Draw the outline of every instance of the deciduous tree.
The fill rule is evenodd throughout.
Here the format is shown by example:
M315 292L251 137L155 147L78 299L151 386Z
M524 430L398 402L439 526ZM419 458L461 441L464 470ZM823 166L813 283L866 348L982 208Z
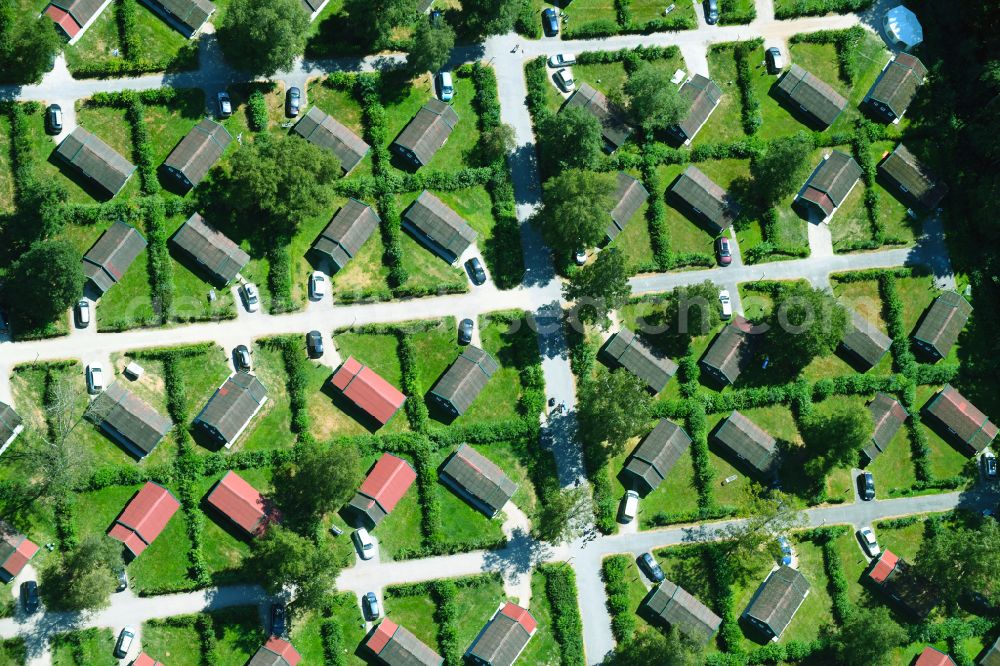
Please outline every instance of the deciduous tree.
M813 148L812 138L804 131L792 136L779 138L769 143L765 151L752 159L750 167L754 190L759 198L760 204L766 208L776 205L781 199L797 191L805 178L808 166L807 160Z
M604 144L600 122L595 117L580 107L566 107L559 113L544 121L539 129L541 145L540 154L544 170L547 174L555 176L569 169L594 169L598 164Z
M271 525L265 535L254 540L247 567L268 593L276 595L292 591L295 605L304 608L321 610L328 595L334 590L338 570L328 552L313 541L297 534L279 525Z
M553 544L568 542L581 536L593 513L591 508L589 492L584 486L550 492L546 495L533 522L536 537Z
M810 453L805 469L806 474L816 482L820 482L829 470L836 466L855 466L858 462L858 456L861 448L870 442L873 432L873 423L871 415L867 408L859 404L849 404L821 414L816 412L802 420L801 435Z
M667 333L691 336L708 335L720 321L720 310L718 298L719 288L712 282L707 280L700 283L676 288L666 306L666 319L671 328Z
M970 592L975 592L984 596L991 604L1000 605L1000 583L998 577L1000 570L1000 524L991 517L974 526L942 526L932 530L922 543L915 562L916 571L949 607L954 607L961 596Z
M646 62L630 75L622 90L628 101L628 109L632 122L642 127L648 132L665 129L679 122L686 111L686 103L681 97L677 88L666 79L662 70Z
M417 23L413 39L413 45L407 56L407 65L412 75L417 75L427 72L437 72L447 63L455 43L455 32L442 17L434 22L421 18Z
M52 66L62 44L53 22L46 20L38 20L35 14L19 11L19 6L16 0L0 0L0 80L12 83L37 83Z
M65 553L61 560L57 559L42 569L39 591L47 607L56 610L85 610L105 608L110 605L110 598L117 585L115 571L122 567L122 545L101 532L87 536L74 548Z
M393 30L411 24L417 17L416 0L345 0L344 9L348 15L352 33L357 36L362 43L376 51L389 47Z
M46 325L65 315L66 311L81 296L85 279L81 265L80 254L72 244L63 240L45 240L35 244L13 264L8 275L4 293L5 299L11 311L11 318L13 326L31 329Z
M654 631L637 632L632 639L618 646L615 652L606 659L605 663L609 666L696 666L704 662L703 647L696 644L679 632L676 627L672 627L664 632Z
M478 146L479 158L484 165L488 165L498 160L506 158L516 147L515 135L512 126L501 123L481 133Z
M280 70L290 70L296 58L303 54L310 20L299 0L232 0L226 9L223 21L218 33L219 42L227 59L235 66L257 75L271 76Z
M582 383L579 393L578 417L581 436L591 443L597 445L606 443L612 455L620 454L629 439L640 434L649 422L651 399L642 380L624 369L616 369L599 375L596 379Z
M574 274L565 285L563 290L564 296L567 300L576 302L575 315L584 323L599 323L605 328L609 322L608 313L619 308L626 303L631 294L631 289L628 281L629 275L624 255L618 247L611 247L602 251L594 262Z
M318 520L326 513L337 508L349 500L361 479L361 470L356 449L352 446L321 444L308 437L297 446L295 460L281 466L275 473L276 500L283 511L289 518L306 525Z
M506 33L512 30L521 5L520 0L466 0L462 4L462 8L465 15L465 28L472 36L487 36Z
M773 359L779 364L795 369L805 367L815 357L832 353L842 339L847 327L847 311L827 290L815 289L804 283L797 283L779 291L775 299L774 307L768 321L769 329L766 333L768 343L767 348L773 351Z
M855 608L838 631L832 633L831 644L837 657L837 663L847 666L866 666L870 664L886 663L889 653L898 647L908 642L908 633L892 617L887 608L882 605L871 609L860 607Z
M605 238L605 231L609 222L616 182L614 175L570 169L552 178L545 185L545 205L541 217L543 233L549 245L566 256L570 256L575 250L595 246Z
M792 507L787 496L779 491L766 491L756 484L746 486L741 504L742 512L746 517L743 521L730 524L719 530L719 536L724 540L718 544L730 565L734 579L745 581L755 578L775 555L777 536L803 526L805 522L804 515Z

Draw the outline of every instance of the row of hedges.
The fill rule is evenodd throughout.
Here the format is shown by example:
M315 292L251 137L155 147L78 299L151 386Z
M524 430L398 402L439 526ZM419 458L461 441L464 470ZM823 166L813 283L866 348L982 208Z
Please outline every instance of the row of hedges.
M136 33L136 24L138 8L136 0L118 0L116 7L116 15L119 37L119 45L124 58L131 61L138 59L139 47L138 37Z
M607 606L612 618L611 626L614 637L618 643L628 642L633 637L636 627L635 615L630 607L628 578L632 575L632 558L628 555L612 555L604 560L602 564L602 576L604 580L607 594Z
M172 318L174 310L173 264L170 257L167 242L169 235L166 229L166 214L163 200L158 197L151 197L144 201L145 217L145 226L147 241L147 270L153 311L158 315L160 324L165 324Z
M834 44L837 53L839 72L841 78L850 85L854 85L859 74L862 65L858 61L859 44L865 39L865 30L859 26L841 30L829 30L797 34L790 39L790 43ZM860 0L869 4L872 0ZM856 0L844 0L849 3ZM777 18L785 18L781 16Z
M781 20L807 16L821 16L832 13L843 14L858 12L866 10L872 6L875 0L778 0L775 9L775 18Z
M265 96L261 90L256 90L247 98L247 113L250 129L255 132L265 131L269 123L267 106Z
M581 65L604 64L619 62L626 63L632 60L633 64L632 70L636 68L635 61L638 60L650 62L677 57L680 53L679 47L675 45L665 46L640 46L633 48L625 48L613 51L591 51L583 52L577 55L577 63ZM544 57L541 62L544 64Z
M682 13L675 16L660 17L643 22L634 21L631 11L631 0L615 0L616 19L597 19L584 23L578 27L568 27L564 29L563 34L565 39L590 39L614 36L620 34L649 34L659 32L689 30L695 29L697 24L695 19Z
M429 420L428 408L424 400L424 389L421 385L415 356L416 352L411 337L408 333L401 331L397 333L398 339L398 354L402 377L402 390L408 397L404 405L407 417L411 427L416 431L423 432L427 429Z
M275 314L290 312L299 309L292 296L291 258L289 248L289 239L275 241L266 251L266 256L268 263L267 279L269 292L271 296L269 312Z
M308 432L310 425L310 418L308 412L308 363L305 357L301 338L296 335L285 335L261 339L257 342L264 347L280 351L286 375L286 385L290 402L291 420L290 428L292 432L300 435Z
M97 78L105 79L137 76L154 72L173 71L183 71L197 69L198 63L198 40L193 40L182 46L175 56L162 58L152 58L138 57L133 59L119 58L111 58L106 60L81 63L74 65L72 72L73 77L78 79Z
M759 38L748 42L738 42L732 50L737 72L737 84L740 90L741 100L741 114L742 126L745 134L750 135L756 134L763 122L762 114L760 110L760 103L753 85L753 75L751 67L751 58L754 51L763 45L763 40Z
M833 618L838 625L842 625L853 611L853 606L848 593L848 581L843 568L841 560L834 543L836 539L850 533L850 529L845 526L830 527L813 529L798 535L800 539L809 540L821 547L823 556L824 567L829 583L829 592L833 603L832 608Z
M742 25L749 24L757 18L757 14L755 4L752 0L750 2L735 0L720 0L720 10L719 25ZM744 6L739 7L740 3Z
M540 566L538 570L544 577L546 594L552 614L553 633L560 647L560 666L578 666L584 664L584 653L581 620L576 588L576 578L574 570L565 564L546 564Z

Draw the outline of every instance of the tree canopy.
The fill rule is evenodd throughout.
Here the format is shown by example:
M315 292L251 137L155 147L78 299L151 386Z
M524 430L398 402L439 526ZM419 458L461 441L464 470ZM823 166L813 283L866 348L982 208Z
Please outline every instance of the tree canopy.
M344 9L348 15L351 31L361 42L375 51L391 47L393 29L408 25L417 17L416 0L345 0Z
M592 115L583 109L575 106L568 106L558 113L546 119L539 129L540 145L540 155L544 173L555 175L570 169L593 170L598 164L604 144L600 122Z
M324 602L335 587L338 570L326 548L279 525L271 525L265 535L254 540L247 567L269 594L278 595L290 589L294 594L295 606L316 610L324 609Z
M721 320L720 309L718 305L719 287L707 279L701 283L675 288L666 306L666 320L672 328L666 333L690 336L708 335Z
M488 165L498 160L506 158L516 147L515 133L511 125L500 123L488 129L480 134L478 146L478 156L483 165Z
M773 360L780 365L797 369L804 367L815 357L832 353L840 342L847 328L848 316L843 306L826 290L814 288L804 283L798 282L793 285L779 289L774 300L774 306L767 323L769 328L765 334L768 349L773 350Z
M63 240L45 240L35 244L13 264L8 275L4 293L5 299L11 310L11 321L13 325L27 329L32 329L49 324L65 314L81 295L85 279L82 268L80 255L72 244Z
M628 281L629 275L623 251L616 247L609 247L600 252L594 262L573 274L566 283L563 290L565 299L576 302L575 315L584 323L599 323L605 328L609 322L608 313L623 306L631 295L631 289Z
M729 524L719 531L722 539L718 546L722 549L727 560L731 565L734 579L746 581L755 578L768 562L775 558L777 546L776 535L786 534L792 530L804 526L805 516L793 508L787 496L779 491L768 491L755 484L750 484L745 488L741 502L741 513L747 517L742 522Z
M256 75L271 76L280 70L290 70L296 58L303 54L309 25L309 18L299 0L231 0L224 14L223 22L218 32L219 42L227 59L235 66Z
M61 559L50 560L50 564L42 569L39 591L47 607L57 610L83 610L104 608L110 605L110 597L117 587L116 570L123 568L121 544L102 533L92 533L84 538L76 547L70 549Z
M696 644L685 636L675 627L671 627L664 632L655 630L651 631L637 632L632 639L618 645L614 653L603 662L609 666L697 666L704 663L704 647Z
M750 170L753 182L753 189L757 194L761 207L768 208L777 204L783 198L797 191L804 181L808 167L807 161L814 147L812 139L806 132L800 132L792 136L778 138L770 142L764 152L751 160Z
M934 590L947 606L954 608L961 597L970 592L981 594L993 605L1000 605L1000 585L997 575L1000 570L1000 524L994 518L985 518L979 524L935 526L921 544L914 566L917 574L925 579L930 589Z
M46 72L50 70L62 45L61 39L53 22L46 20L38 20L36 7L35 13L19 12L18 0L0 0L0 81L25 84L38 82Z
M462 4L462 9L465 15L464 20L464 28L470 35L483 37L493 35L504 34L513 30L515 22L522 5L521 0L465 0Z
M593 510L590 505L590 493L584 486L548 492L540 505L533 523L535 537L552 544L558 544L570 541L582 535L584 529L592 518Z
M443 18L433 22L422 18L417 24L413 39L413 45L407 56L407 67L414 76L427 72L437 72L447 63L455 43L455 32Z
M596 379L581 383L579 394L578 416L581 436L593 444L606 443L613 456L622 452L627 441L641 433L648 423L651 416L651 399L642 380L623 368L607 372L602 372Z
M614 174L569 169L548 180L545 184L545 205L541 216L542 230L548 244L557 251L563 251L566 257L575 250L596 246L605 238L605 232L610 220L610 212L613 206L613 195L617 186Z
M860 450L871 441L874 428L872 417L868 409L862 404L852 403L836 407L831 412L820 413L816 410L806 418L802 419L801 430L802 437L809 452L809 458L805 466L806 475L817 482L821 482L829 470L837 466L857 466Z
M832 632L831 645L837 657L837 663L846 666L865 666L886 663L889 652L909 641L908 632L894 620L886 606L877 606L871 609L859 606L854 609L837 632Z
M664 130L680 121L686 111L686 102L681 96L678 88L666 81L662 70L645 61L638 69L629 76L622 90L628 101L628 110L631 120L648 132Z
M298 445L294 462L285 463L275 472L277 492L276 499L286 515L296 523L310 525L321 519L324 514L337 508L349 500L361 481L361 470L356 447L321 444L309 438Z

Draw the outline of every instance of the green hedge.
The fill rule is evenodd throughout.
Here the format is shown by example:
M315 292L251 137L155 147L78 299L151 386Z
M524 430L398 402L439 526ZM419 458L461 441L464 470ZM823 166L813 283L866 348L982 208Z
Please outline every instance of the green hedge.
M540 20L540 16L536 13L534 5L531 0L522 0L515 20L514 27L517 33L529 39L541 39L543 35Z
M807 16L821 16L832 13L843 14L859 12L870 8L875 0L777 0L775 8L775 18L781 20Z
M124 58L130 61L138 60L139 44L138 37L136 33L136 22L138 9L136 0L118 0L116 7L116 15L119 37L119 45Z
M398 340L398 355L400 363L402 378L402 389L408 398L404 405L407 417L412 428L420 433L428 428L429 416L428 409L424 400L424 388L420 383L413 342L409 334L400 330L397 334Z
M321 626L321 635L323 643L323 650L326 663L329 666L347 666L347 660L345 656L346 650L344 646L344 639L342 629L337 621L333 619L326 619Z
M275 240L272 246L267 249L266 256L268 263L267 282L271 299L269 311L272 315L293 311L299 309L292 297L291 261L288 238L284 240Z
M248 98L247 103L247 113L250 129L255 132L260 132L266 130L269 124L267 107L265 98L263 92L259 90L255 90Z
M796 34L789 40L791 44L800 43L827 44L833 44L836 50L840 77L848 84L853 85L858 77L862 65L857 59L860 43L865 39L866 33L864 29L859 26L841 30L826 30L809 33ZM842 0L846 3L856 3L858 0ZM873 0L859 0L869 5ZM776 11L776 17L780 19L786 17L777 15Z
M753 73L751 67L751 58L754 51L763 45L763 40L759 38L748 42L737 43L733 50L737 73L737 84L740 90L742 106L741 116L744 133L752 136L758 131L763 121L758 98L753 83ZM721 16L726 17L724 8ZM723 8L727 1L723 0Z
M560 648L560 666L581 666L584 662L584 652L581 620L577 596L575 572L568 565L560 564L542 564L538 570L544 577L546 594L552 613L552 629Z
M150 295L154 312L158 314L160 324L166 324L174 315L174 302L173 265L167 245L168 235L165 225L166 216L165 207L160 197L150 197L144 202L145 214L145 226L147 241L147 269L150 286Z
M291 431L299 435L308 432L311 424L308 412L308 365L302 340L298 335L285 335L259 339L258 343L263 347L280 351L287 378L286 383L290 403L291 419Z
M540 56L525 63L525 74L527 94L526 103L532 118L533 128L537 136L540 130L540 126L554 114L548 109L546 99L548 80L546 60L545 56ZM586 53L577 56L577 63L582 64L587 64L581 59Z
M743 25L748 24L755 20L757 15L755 4L752 0L747 4L744 0L742 9L738 7L739 0L720 0L720 10L719 25Z
M634 634L636 627L635 615L630 607L628 578L633 572L631 555L612 555L604 560L602 564L602 576L604 580L607 593L607 607L612 618L611 629L618 644L628 642Z
M459 613L455 599L457 592L455 583L449 580L435 581L431 586L432 596L435 604L434 613L434 619L438 626L437 641L446 665L451 666L462 666L462 648L458 645L457 626L459 618Z
M702 548L708 569L711 573L710 580L715 611L722 620L718 637L721 645L727 652L739 655L744 653L743 642L743 635L734 611L734 596L732 590L732 572L725 555L718 545L712 544Z

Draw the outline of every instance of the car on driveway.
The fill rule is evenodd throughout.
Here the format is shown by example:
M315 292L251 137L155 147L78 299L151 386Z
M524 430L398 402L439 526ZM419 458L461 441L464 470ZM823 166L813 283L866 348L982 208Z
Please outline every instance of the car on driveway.
M877 557L881 552L879 544L878 544L874 533L870 526L865 526L857 531L858 538L862 545L862 546L869 557Z
M553 68L560 68L574 65L576 62L575 55L569 54L554 54L548 60L548 65Z
M365 594L363 598L364 612L369 621L373 621L381 617L380 608L376 594L370 591Z
M765 53L765 58L767 70L769 74L780 74L784 67L784 59L779 48L777 47L769 47Z
M23 608L27 614L31 614L37 611L39 607L39 599L37 581L30 580L22 583L20 589L20 596Z
M719 13L718 0L704 0L704 6L706 21L709 25L713 25L717 23L719 19Z
M986 478L993 479L997 478L997 460L995 455L990 451L986 451L982 456L983 472Z
M85 328L90 325L91 318L90 303L85 299L81 299L77 302L75 310L77 327L81 328Z
M128 582L126 572L124 568L120 568L116 570L116 579L117 583L116 588L116 592L121 592L125 591L128 587Z
M639 559L639 564L647 574L649 578L655 582L662 582L665 578L664 572L651 553L647 552L641 555Z
M309 289L311 298L315 300L321 300L326 296L328 281L325 274L320 271L315 271L311 273L309 283Z
M248 372L251 370L252 365L250 352L246 345L238 345L233 351L234 366L237 371Z
M637 516L639 496L637 492L633 490L628 490L623 497L620 509L621 522L628 524Z
M284 603L280 602L272 604L270 613L271 629L272 636L284 637L288 635L287 616L287 608Z
M48 133L56 135L62 132L63 128L63 113L59 104L52 104L47 107L45 117L45 125Z
M301 102L301 92L299 88L294 86L289 88L286 94L286 112L289 117L297 117L299 114Z
M259 297L259 292L255 284L247 282L241 285L240 290L240 294L243 301L248 312L257 312L260 306Z
M217 99L219 116L222 118L227 118L232 116L232 106L230 98L227 92L223 91L218 93Z
M858 475L857 481L859 494L860 498L864 501L870 501L874 499L876 495L875 490L875 486L873 476L871 472L865 471Z
M732 261L731 243L729 238L725 236L721 236L716 239L715 248L717 261L720 266L729 266Z
M467 345L471 343L474 327L474 323L472 319L466 318L460 321L458 329L458 341L460 345Z
M310 358L320 358L324 353L323 341L320 331L316 330L311 330L306 336L307 352Z
M451 73L447 71L443 71L438 73L436 77L436 83L439 99L445 102L450 102L454 97L454 87Z
M358 528L352 535L352 539L358 551L360 557L364 560L371 559L375 553L375 544L366 528Z
M719 299L721 307L721 316L724 320L732 318L732 308L730 294L728 290L721 290L719 293Z
M86 371L86 381L89 394L97 394L102 392L105 388L103 368L100 364L95 363L87 366Z
M542 13L542 19L543 29L546 35L553 37L558 35L559 30L557 13L555 9L550 7L545 9Z
M571 70L568 68L559 69L555 74L555 80L559 87L565 92L572 92L575 88L575 82Z
M485 283L486 279L486 274L481 262L478 257L473 257L466 262L466 267L471 280L476 285L481 285Z
M130 650L134 641L136 633L134 628L130 626L126 626L122 629L114 649L114 657L121 659L126 657Z
M782 565L791 565L792 561L792 550L791 545L786 536L778 536L777 543L781 556L780 560Z

